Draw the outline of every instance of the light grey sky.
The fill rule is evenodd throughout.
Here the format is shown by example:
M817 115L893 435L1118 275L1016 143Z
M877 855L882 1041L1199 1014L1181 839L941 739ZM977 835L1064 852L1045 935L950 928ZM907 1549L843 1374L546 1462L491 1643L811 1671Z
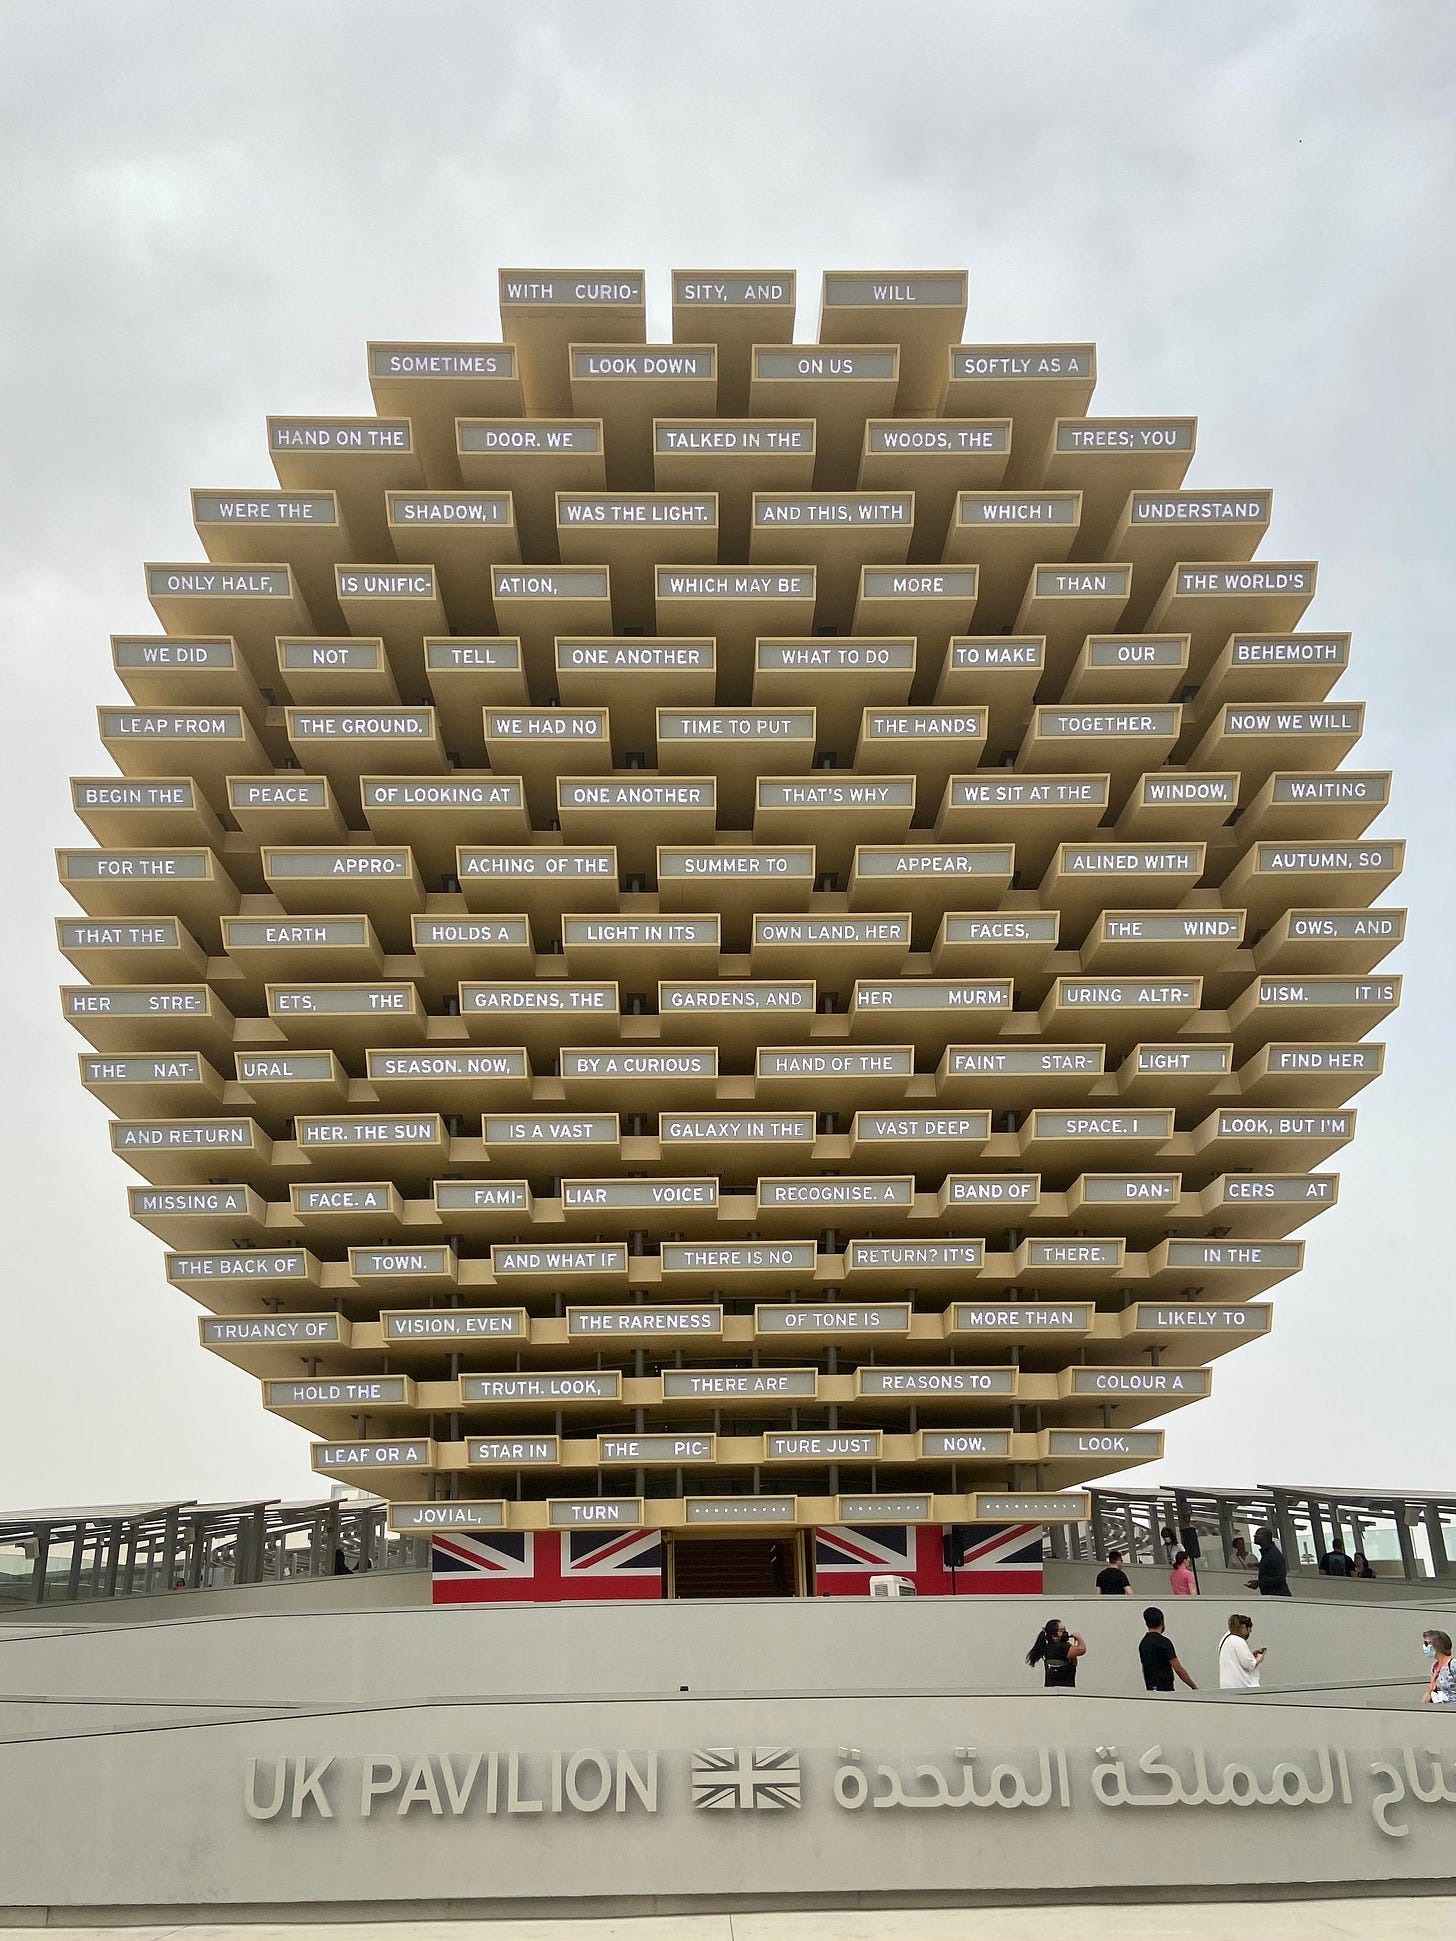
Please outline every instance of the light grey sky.
M810 337L823 267L968 267L971 339L1096 339L1099 413L1198 414L1194 486L1274 488L1268 556L1320 559L1319 596L1306 625L1354 631L1352 670L1339 693L1370 703L1358 765L1397 770L1383 834L1409 837L1404 1008L1386 1028L1388 1073L1364 1095L1338 1207L1309 1226L1306 1273L1275 1292L1276 1331L1216 1365L1214 1399L1169 1419L1164 1480L1452 1487L1455 1341L1447 1222L1453 1196L1452 749L1453 104L1456 12L1447 0L1221 0L1217 8L1084 0L772 0L381 4L358 0L0 4L0 647L5 655L3 963L13 1010L1 1127L7 1232L0 1296L0 1510L51 1503L314 1492L306 1435L263 1415L255 1382L197 1347L194 1306L164 1282L161 1245L126 1219L127 1169L108 1152L105 1110L79 1089L76 1035L60 1021L51 917L70 908L54 877L53 847L86 839L69 815L67 776L104 769L93 707L115 698L107 634L157 629L143 596L142 559L198 556L187 488L270 485L266 413L367 411L366 338L495 338L497 265L645 267L651 335L666 336L669 267L796 267Z

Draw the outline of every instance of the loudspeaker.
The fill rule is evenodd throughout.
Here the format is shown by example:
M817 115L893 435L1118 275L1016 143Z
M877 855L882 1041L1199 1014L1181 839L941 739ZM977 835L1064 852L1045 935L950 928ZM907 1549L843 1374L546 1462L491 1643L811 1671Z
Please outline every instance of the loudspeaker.
M962 1566L971 1543L971 1526L959 1525L944 1526L943 1535L943 1548L944 1564L947 1569L956 1569Z
M1196 1562L1201 1557L1201 1551L1198 1530L1192 1526L1181 1526L1179 1532L1180 1544L1192 1561Z

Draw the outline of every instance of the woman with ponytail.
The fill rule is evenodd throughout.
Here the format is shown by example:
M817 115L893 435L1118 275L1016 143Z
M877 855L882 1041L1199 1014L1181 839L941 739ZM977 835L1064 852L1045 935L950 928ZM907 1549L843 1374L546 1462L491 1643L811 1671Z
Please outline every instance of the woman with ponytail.
M1040 1662L1044 1667L1044 1683L1047 1688L1067 1689L1076 1686L1076 1660L1085 1655L1087 1648L1080 1634L1068 1630L1058 1618L1052 1618L1042 1627L1026 1657L1026 1663L1034 1668Z

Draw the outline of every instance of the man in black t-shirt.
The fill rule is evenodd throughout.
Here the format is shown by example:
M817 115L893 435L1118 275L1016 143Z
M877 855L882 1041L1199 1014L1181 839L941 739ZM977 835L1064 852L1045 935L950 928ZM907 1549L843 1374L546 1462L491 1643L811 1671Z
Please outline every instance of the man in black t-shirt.
M1130 1580L1120 1568L1122 1553L1116 1549L1108 1552L1108 1565L1096 1576L1095 1587L1100 1595L1128 1595L1131 1590Z
M1145 1687L1148 1691L1172 1693L1175 1676L1190 1689L1197 1689L1194 1681L1178 1659L1174 1645L1164 1632L1164 1614L1158 1607L1147 1607L1142 1615L1147 1629L1138 1647Z

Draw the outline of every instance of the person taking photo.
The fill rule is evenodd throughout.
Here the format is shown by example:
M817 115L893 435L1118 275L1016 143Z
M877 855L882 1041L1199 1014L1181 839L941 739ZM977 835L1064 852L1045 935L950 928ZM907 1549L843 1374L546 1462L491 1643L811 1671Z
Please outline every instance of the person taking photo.
M1040 1662L1044 1668L1045 1688L1068 1689L1076 1685L1076 1661L1086 1654L1087 1647L1081 1635L1069 1629L1056 1617L1047 1620L1026 1655L1027 1666L1035 1667Z

